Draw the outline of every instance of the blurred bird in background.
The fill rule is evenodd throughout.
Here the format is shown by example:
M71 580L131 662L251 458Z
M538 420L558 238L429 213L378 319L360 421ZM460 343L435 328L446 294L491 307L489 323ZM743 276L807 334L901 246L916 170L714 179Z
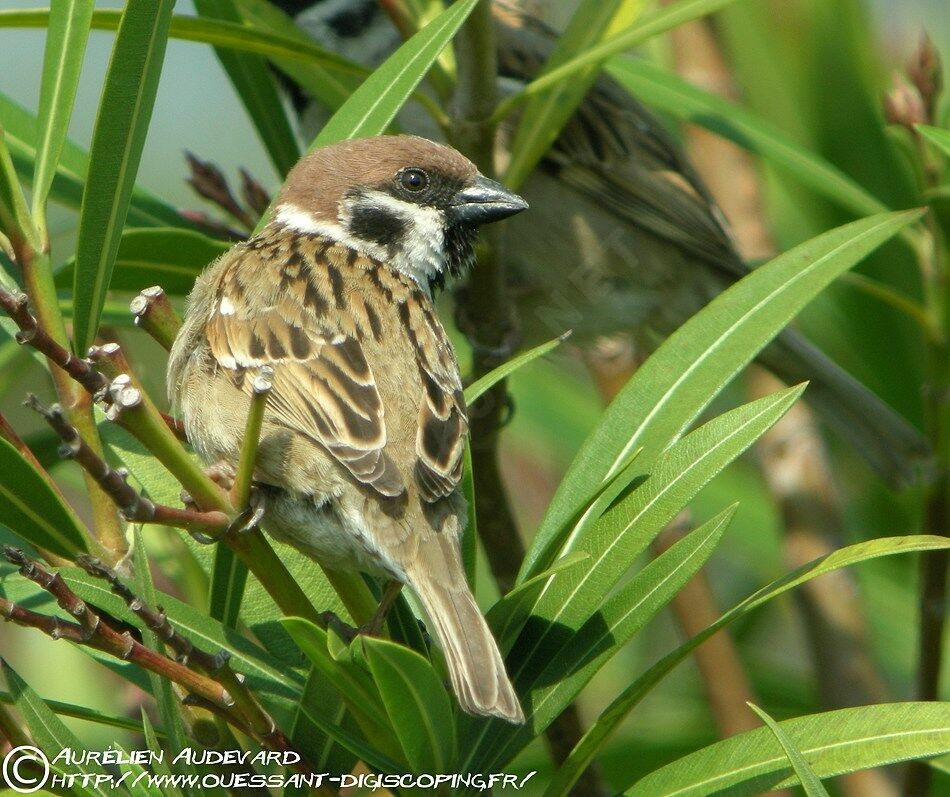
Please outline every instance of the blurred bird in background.
M533 211L507 221L501 234L501 244L524 343L535 344L573 328L575 342L588 346L608 336L626 335L640 359L721 291L749 271L738 253L722 212L661 122L611 79L600 76L539 165L520 190ZM758 359L788 384L809 380L806 398L812 406L892 487L914 480L915 464L927 456L927 446L911 424L794 330L786 330ZM402 42L399 32L375 0L269 0L288 14L321 44L368 67L376 66ZM534 17L501 0L494 3L501 94L509 93L538 76L558 35ZM286 79L306 137L311 137L327 116L290 78ZM428 117L407 110L398 120L405 130L438 139L441 134ZM505 123L499 135L497 162L503 165L517 119Z

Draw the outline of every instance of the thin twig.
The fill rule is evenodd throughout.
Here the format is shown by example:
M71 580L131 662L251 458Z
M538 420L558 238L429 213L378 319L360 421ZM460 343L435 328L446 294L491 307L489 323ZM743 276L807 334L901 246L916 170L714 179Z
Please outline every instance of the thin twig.
M134 317L134 323L159 343L165 350L169 352L181 325L181 320L175 311L163 289L159 286L153 286L140 292L130 303L130 311Z
M208 535L219 535L228 528L230 521L227 515L219 511L202 512L156 504L140 494L127 482L128 472L123 469L114 469L91 449L82 438L76 428L70 424L59 405L46 406L30 393L25 404L43 417L63 442L60 452L61 456L75 460L100 486L116 505L125 520L132 522L157 524L185 529L190 532Z
M65 623L55 618L47 618L40 623L36 614L27 610L17 611L11 602L0 599L0 612L9 620L39 628L55 639L66 638L78 644L97 648L125 661L130 661L173 682L228 711L234 704L234 700L221 685L146 647L136 640L129 631L118 632L73 592L59 574L50 573L13 546L4 546L4 553L9 562L19 567L20 573L51 594L63 610L77 619L79 623Z
M27 294L13 294L0 286L0 305L17 325L19 329L15 336L18 343L33 347L77 382L88 392L94 395L105 388L107 384L106 378L83 359L75 357L72 353L53 339L39 324L35 316L30 313Z
M224 650L211 654L196 646L188 639L176 631L162 608L152 609L119 579L118 575L102 561L88 556L79 556L76 563L89 574L107 581L112 592L122 599L133 613L165 644L175 652L180 662L190 667L196 667L222 684L234 700L253 735L258 738L273 737L276 745L283 749L290 749L290 743L259 704L245 684L243 676L234 672L230 666L230 654Z
M234 504L239 508L244 508L249 501L260 436L267 402L272 386L273 371L269 366L263 366L258 375L254 377L252 384L252 394L246 422L246 426L233 488L231 493Z

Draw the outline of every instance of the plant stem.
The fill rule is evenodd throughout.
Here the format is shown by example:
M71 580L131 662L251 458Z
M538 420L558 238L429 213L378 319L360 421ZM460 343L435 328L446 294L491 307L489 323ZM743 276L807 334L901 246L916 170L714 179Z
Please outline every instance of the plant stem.
M68 352L70 345L60 310L48 254L35 252L23 239L12 241L24 284L38 324L53 341ZM58 397L72 423L100 456L103 451L89 398L70 377L67 370L53 367L50 371ZM90 477L86 476L86 485L92 510L96 537L112 561L118 561L129 550L123 528L115 509L108 497Z
M479 531L494 575L503 594L513 586L524 552L499 472L497 457L499 429L509 404L506 384L502 380L469 409L474 482ZM458 63L458 85L454 102L452 141L456 147L472 159L486 176L493 176L495 125L488 120L495 103L497 66L490 3L482 2L474 9L455 40ZM515 323L512 306L507 293L503 259L496 236L490 228L481 232L488 245L465 288L459 295L459 326L468 337L473 350L473 376L477 379L509 359L515 348Z
M926 380L923 393L927 435L935 454L935 473L926 493L922 533L950 537L950 256L931 211L926 219L927 233L920 251L920 266L925 285L925 301L932 326L941 333L928 341ZM937 551L921 556L919 609L920 631L918 647L917 698L923 700L939 700L943 644L947 604L947 580L950 557L946 551ZM924 797L928 792L933 770L922 761L908 765L905 787L906 797Z
M163 289L157 285L145 289L130 302L130 312L135 316L134 323L159 343L165 350L169 351L181 326L181 320L176 313Z
M495 579L503 595L513 587L525 552L501 479L497 449L499 433L511 405L506 383L503 379L469 408L472 466L478 530ZM451 140L454 146L469 157L487 177L494 177L495 112L497 91L497 56L491 3L485 0L477 5L456 36L457 84L454 100ZM459 292L458 323L472 346L474 379L479 378L513 357L518 345L517 325L506 282L503 254L500 249L496 224L480 233L487 245L465 289ZM556 765L562 763L584 734L576 704L570 704L544 733ZM595 768L589 768L574 788L574 795L600 795L607 792Z

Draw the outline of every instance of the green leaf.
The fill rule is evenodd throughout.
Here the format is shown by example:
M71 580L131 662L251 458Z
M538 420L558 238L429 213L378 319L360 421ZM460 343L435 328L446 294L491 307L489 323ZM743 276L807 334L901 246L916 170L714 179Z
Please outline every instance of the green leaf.
M82 523L73 511L53 490L49 484L19 452L5 439L0 438L0 472L4 473L0 484L0 515L5 526L32 545L71 559L81 552L89 552L87 535Z
M275 54L268 57L275 66L290 77L305 91L331 112L337 110L357 87L369 71L356 64L350 64L347 70L338 63L329 63L324 59L312 59L305 61L296 58L284 57ZM288 14L266 0L234 0L244 22L259 32L280 37L305 51L314 45L313 38L301 29ZM328 56L340 57L328 52Z
M466 19L479 0L458 0L407 41L367 78L325 125L313 143L311 149L342 140L372 136L382 134Z
M138 724L129 717L110 715L88 707L56 700L47 699L43 702L57 715L83 720L90 723L132 732L136 732L140 729ZM0 702L7 704L13 704L13 698L10 693L0 691Z
M175 693L171 682L155 673L148 672L148 676L152 695L156 702L159 716L170 746L176 754L186 746L186 733L180 710L180 701ZM134 527L132 560L136 594L150 607L154 609L159 605L151 574L147 551L140 525ZM142 628L143 642L148 648L161 651L164 645L156 633L148 628Z
M228 628L236 628L248 575L248 568L229 547L220 544L215 546L214 558L209 599L209 613L212 618L219 620Z
M229 22L180 15L172 16L169 32L171 38L202 43L275 58L285 58L300 62L321 64L338 73L364 75L368 70L314 43L312 39L306 40L279 35ZM22 27L45 28L49 22L49 10L0 10L0 27ZM114 31L120 28L123 11L109 9L98 9L93 13L91 27L97 30Z
M642 59L619 55L605 65L607 72L637 98L684 121L699 125L766 159L804 184L858 215L868 215L885 212L888 208L858 183L827 160L796 143L789 135L756 114L708 91L692 85L673 73Z
M594 64L562 81L546 91L534 94L528 102L516 129L509 163L505 173L504 182L515 190L521 185L553 143L598 76L599 68ZM642 8L643 0L583 0L573 14L567 27L558 39L540 74L545 73L580 54L603 38L617 18L637 16Z
M414 651L383 639L363 637L361 641L365 651L366 658L391 721L411 769L416 772L429 772L438 773L450 771L455 758L455 731L450 700L440 677L426 659Z
M369 745L356 735L344 727L330 723L321 711L315 711L309 705L301 705L302 710L309 721L326 735L334 739L354 756L374 769L384 773L392 773L401 774L406 772L405 767Z
M575 778L587 768L607 739L627 716L656 685L700 644L718 631L776 597L823 574L867 560L900 553L950 549L950 539L921 535L877 539L844 548L812 561L764 587L735 606L698 634L660 660L623 691L598 718L571 753L561 769L570 775L559 780L557 790L549 789L549 794L568 794ZM787 765L787 759L781 755L782 766ZM816 772L823 772L817 766Z
M730 380L825 286L907 225L920 218L922 211L915 210L874 216L831 230L773 259L728 288L671 335L639 369L610 404L598 424L585 441L562 480L526 556L518 580L523 580L546 567L570 531L572 522L602 488L602 484L625 467L632 452L642 449L639 459L645 469L671 441L677 439Z
M136 173L144 144L160 77L174 0L129 0L123 12L102 94L91 150L90 164L80 216L74 287L74 350L84 354L95 338L122 231L127 215Z
M262 57L255 55L236 52L223 48L216 48L215 52L231 81L239 98L244 105L279 175L285 176L296 162L300 155L299 146L288 119L272 73ZM200 17L220 19L235 22L243 21L235 0L195 0L195 9Z
M196 231L179 228L126 229L121 237L108 289L135 292L154 285L160 285L169 295L187 295L193 287L195 279L207 265L229 249L229 244L212 239ZM67 288L75 277L75 261L69 261L56 275L57 287Z
M164 757L164 753L160 745L154 728L143 706L141 710L142 732L147 748L152 754L151 766L156 775L171 776L172 772ZM181 790L166 784L166 788L174 795L181 795ZM173 755L177 755L177 750Z
M25 198L6 142L5 130L0 119L0 233L5 233L7 239L23 236L38 249L38 237L28 210Z
M898 703L850 708L791 719L778 723L781 730L809 760L817 776L828 777L901 761L940 754L950 749L950 703ZM637 797L724 795L751 795L796 785L787 756L776 750L772 733L768 728L759 728L727 739L684 757L648 775L625 793Z
M38 747L48 754L55 754L64 749L83 750L84 746L45 703L13 669L5 660L0 659L0 667L9 687L12 700ZM105 774L97 763L87 761L84 765L76 767L82 772Z
M65 143L84 56L94 4L93 0L64 0L51 6L40 93L39 132L33 186L33 215L38 221L45 218L45 205L61 153Z
M759 716L770 730L779 743L790 763L807 797L831 797L809 765L801 751L777 722L763 710L754 704L748 703L749 707Z
M353 650L352 646L347 649L342 661L333 657L328 649L328 633L309 622L297 617L286 617L281 623L313 665L338 691L372 747L373 759L364 757L364 753L354 747L351 736L341 727L332 726L318 718L307 704L301 703L300 708L311 722L344 748L363 758L367 762L380 759L386 761L386 770L390 769L394 760L402 757L402 749L394 734L389 718L380 705L381 701L377 687L363 667L346 659ZM403 769L397 763L396 769Z
M464 392L466 404L471 405L483 394L500 381L504 379L525 365L551 351L570 336L570 331L552 340L548 341L521 354L504 363L468 386Z
M316 667L340 690L343 697L355 715L381 728L389 728L389 720L381 709L377 692L366 673L359 674L357 670L343 666L331 656L327 649L327 632L302 618L288 617L280 621L312 664Z
M718 544L736 509L734 505L680 540L646 566L573 633L567 632L568 626L553 627L565 636L560 650L548 644L544 661L524 678L514 675L514 682L519 693L527 696L523 701L528 721L524 726L489 727L488 723L481 722L476 738L463 746L472 756L462 766L463 771L491 771L497 761L509 761L537 735L559 716L603 665L610 659L666 605L706 562ZM516 663L523 648L519 645L512 658Z
M357 759L356 755L338 745L333 739L310 721L309 714L316 714L324 718L329 725L338 727L349 721L344 703L338 692L316 667L312 665L291 727L291 739L296 749L300 750L318 771L345 772L351 771Z
M554 575L575 571L581 564L589 561L589 555L582 552L574 552L561 557L546 571L517 586L494 604L487 614L486 619L493 631L493 635L503 653L507 653L545 586Z
M917 124L914 129L932 144L936 146L945 156L950 157L950 130L946 130L928 125Z
M5 128L6 140L15 164L22 179L32 179L36 157L35 143L39 136L39 121L32 113L0 92L0 118ZM67 207L79 209L89 163L89 156L87 152L67 138L63 144L53 180L50 196ZM134 187L127 223L138 226L188 227L189 223L172 207L143 188Z
M516 106L533 96L592 66L599 65L608 58L636 46L653 37L666 32L677 26L717 11L731 4L735 0L680 0L664 6L651 14L641 21L591 47L552 69L534 80L520 93L499 104L495 114L496 119L502 119Z

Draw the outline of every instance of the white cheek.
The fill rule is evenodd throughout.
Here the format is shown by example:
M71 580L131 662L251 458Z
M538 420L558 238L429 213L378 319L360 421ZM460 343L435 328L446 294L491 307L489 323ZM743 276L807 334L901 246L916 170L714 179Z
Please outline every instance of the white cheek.
M342 224L317 218L312 214L290 203L282 203L276 210L275 221L287 228L309 235L321 235L366 254L376 259L383 259L387 256L385 249L379 245L351 236Z
M391 267L409 276L427 290L430 279L445 270L444 237L445 218L441 210L403 201L382 192L372 191L362 195L357 201L385 211L400 218L405 224L406 230L398 247L390 255L388 261Z

